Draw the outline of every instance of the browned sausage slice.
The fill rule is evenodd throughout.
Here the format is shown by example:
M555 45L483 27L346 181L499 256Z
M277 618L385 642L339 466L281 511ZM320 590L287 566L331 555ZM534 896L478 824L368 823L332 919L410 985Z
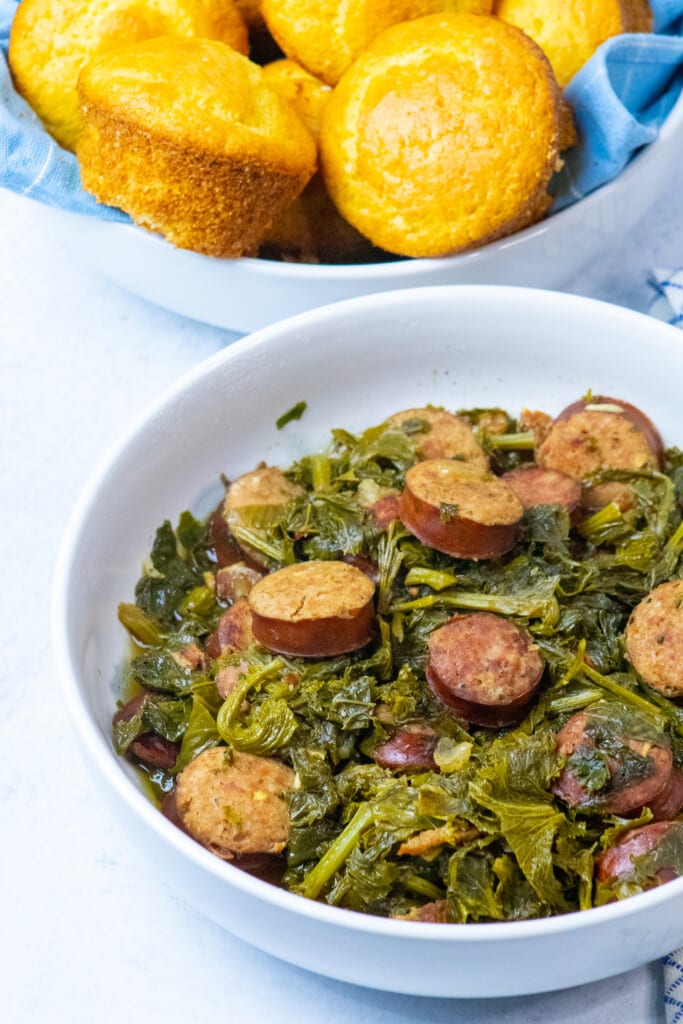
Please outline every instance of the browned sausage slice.
M391 524L399 520L399 495L392 494L384 497L373 503L367 510L372 517L380 530L387 530Z
M214 747L202 752L179 774L176 789L176 804L178 815L186 831L205 847L226 861L249 854L278 854L285 848L289 833L289 814L284 795L294 784L294 773L285 765L273 759L228 750L224 747Z
M221 698L225 701L236 688L241 677L247 672L249 667L246 662L240 662L240 665L231 665L222 667L217 674L215 680L216 687Z
M431 407L404 410L394 414L387 420L388 424L400 427L413 423L418 429L411 436L414 441L417 455L422 459L456 459L475 466L485 472L489 467L489 461L485 453L477 441L470 425L467 421L444 410Z
M215 632L208 637L205 646L206 654L211 658L217 658L226 651L237 652L243 652L253 645L255 638L252 627L252 615L247 600L243 599L238 601L227 610L221 617Z
M397 914L391 915L393 919L398 920L440 924L447 923L447 904L446 900L438 900L424 904L423 906L414 908L407 913L398 915Z
M177 741L171 741L151 731L143 733L130 743L126 752L129 756L133 756L147 766L167 770L173 767L178 756L181 744ZM120 722L128 722L140 711L148 696L147 690L129 701L114 714L113 721L114 726Z
M207 536L210 546L213 550L214 560L218 567L226 567L240 561L242 557L239 547L232 537L224 516L224 501L211 514L207 524Z
M279 468L264 466L243 475L232 482L228 490L225 503L225 515L228 525L233 521L240 522L240 509L259 507L263 509L264 519L273 521L279 511L295 498L304 494L304 489L289 480Z
M128 752L149 767L167 770L171 769L176 762L181 746L180 742L170 741L155 733L150 732L142 735L131 743Z
M598 806L604 813L626 815L639 811L646 805L653 810L658 806L665 807L672 788L673 761L671 752L668 748L630 737L617 737L637 754L647 759L648 772L636 781L620 780L618 762L608 752L603 756L611 779L600 790L592 794L585 784L569 766L564 768L553 786L554 793L572 807L589 810ZM600 748L590 730L590 713L579 712L570 719L556 736L556 751L563 757L569 758L577 754L589 757Z
M372 753L373 760L382 767L397 771L411 771L438 770L433 756L439 737L430 726L422 723L414 723L396 731L392 737L376 748Z
M508 620L490 613L476 613L455 617L433 633L429 638L426 675L431 689L440 700L468 722L495 728L506 726L520 719L539 685L544 669L543 659L530 637Z
M621 399L605 396L592 396L586 400L582 399L565 408L556 418L555 422L572 418L575 414L583 411L604 413L620 415L627 419L644 436L657 465L661 465L664 452L664 445L660 434L650 418L637 407Z
M596 858L596 877L599 882L626 881L634 872L634 859L652 852L666 835L673 829L680 833L681 850L683 851L683 823L668 821L662 821L630 831L613 846L607 849ZM673 865L662 867L653 880L653 884L670 880L678 875Z
M674 818L683 808L683 774L674 766L669 781L658 795L651 801L649 805L655 820L662 821Z
M665 696L674 698L683 696L683 580L679 579L661 584L639 603L632 612L626 627L626 652L633 666L646 683Z
M258 521L256 525L250 520L248 524L250 529L260 529L276 522L291 501L305 494L304 489L287 478L281 470L275 467L262 466L234 480L228 490L225 502L224 516L231 531L245 524L245 516L247 512L255 512ZM242 542L239 547L258 565L266 564L267 560L261 552L251 545Z
M553 422L552 418L547 413L537 410L523 409L520 414L519 423L519 427L520 431L529 431L533 433L535 442L535 447L538 448L546 438L552 427Z
M233 603L241 599L246 598L253 586L264 574L263 572L251 567L240 561L228 567L222 568L216 573L216 593L219 599Z
M357 568L367 576L375 586L379 584L380 578L380 571L377 563L367 556L360 554L349 554L342 556L342 561Z
M270 574L254 586L248 599L253 618L253 631L258 642L272 651L302 657L324 657L337 655L361 648L371 639L375 629L374 584L360 569L340 561L312 561L292 565Z
M578 480L582 480L601 470L612 469L635 470L647 468L661 468L663 449L661 438L651 421L639 410L624 401L603 396L596 396L587 401L582 400L569 406L556 418L549 433L537 451L536 460L541 467L563 471ZM610 482L587 489L583 499L589 508L598 508L614 500L624 508L633 503L630 488L618 482Z
M523 514L523 507L511 488L502 480L489 475L484 476L455 461L441 460L428 460L411 467L406 474L404 491L400 499L399 509L402 522L421 542L454 557L477 560L498 557L514 547L518 526Z
M206 667L206 661L204 653L198 645L194 643L189 643L180 650L172 652L171 656L181 668L188 669L194 671Z
M502 478L514 492L525 509L541 505L558 505L567 509L571 517L581 506L581 486L579 482L561 471L552 469L546 469L536 466L530 466L516 469L504 474Z

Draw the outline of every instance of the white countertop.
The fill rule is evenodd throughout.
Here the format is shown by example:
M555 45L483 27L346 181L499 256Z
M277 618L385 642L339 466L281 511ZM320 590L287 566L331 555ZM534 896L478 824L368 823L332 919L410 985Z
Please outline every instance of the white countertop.
M87 270L44 234L40 207L0 191L0 534L4 564L0 589L0 740L4 765L0 773L0 1019L10 1024L94 1021L103 1024L150 1020L173 1024L213 1019L250 1024L271 1020L281 1024L344 1024L357 1019L366 1024L397 1024L574 1022L608 1024L663 1022L661 969L655 964L607 981L559 993L497 1001L430 1000L375 992L324 979L277 961L221 931L176 897L103 806L77 753L53 669L49 635L49 594L55 554L71 507L101 453L156 394L179 375L232 340L234 335L176 317L128 295ZM574 281L570 290L645 310L652 294L645 281L650 267L683 264L683 190L659 203L627 243Z

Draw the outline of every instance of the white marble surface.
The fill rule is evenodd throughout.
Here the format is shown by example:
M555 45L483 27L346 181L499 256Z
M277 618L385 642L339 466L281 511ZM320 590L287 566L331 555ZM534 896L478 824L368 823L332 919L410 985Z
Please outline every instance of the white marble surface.
M103 281L43 237L40 208L0 191L0 532L3 570L0 591L0 744L3 764L0 775L0 1019L10 1024L92 1021L104 1024L150 1020L171 1024L214 1018L247 1024L263 1021L386 1024L460 1022L464 1024L532 1024L543 1021L607 1024L664 1022L659 966L646 966L621 977L570 991L499 1001L430 1000L378 993L322 979L268 957L224 933L176 898L103 807L76 752L53 671L49 638L49 590L56 551L70 509L100 453L167 383L232 339L228 333L183 320L136 299ZM646 280L649 267L683 263L683 191L659 203L626 245L586 270L570 290L643 309L651 298Z

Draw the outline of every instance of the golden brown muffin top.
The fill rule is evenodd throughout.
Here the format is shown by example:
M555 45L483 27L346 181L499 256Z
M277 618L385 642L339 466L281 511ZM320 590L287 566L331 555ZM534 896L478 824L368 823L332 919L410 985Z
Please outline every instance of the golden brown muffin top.
M437 256L457 252L508 233L539 217L548 204L547 184L557 165L561 96L544 53L523 32L495 18L462 14L435 15L392 27L382 34L344 75L324 113L321 146L323 171L330 194L343 214L378 246L408 256Z
M494 0L343 0L262 0L262 11L269 29L284 52L297 61L313 74L332 85L336 84L357 56L382 32L390 26L409 20L440 12L466 12L478 14L490 14Z
M550 3L546 0L497 0L494 6L494 14L524 31L541 47L548 57L560 86L566 86L602 43L612 36L625 32L649 32L652 27L652 16L647 0L573 0L561 3Z
M10 63L17 88L37 113L50 133L66 148L75 149L80 129L76 86L80 70L91 58L153 38L165 35L217 39L244 53L249 52L246 26L233 0L109 0L105 3L85 3L81 0L22 0L13 23L10 44Z
M310 163L312 173L316 160L315 143L297 115L265 83L261 69L228 47L215 41L169 38L150 41L95 60L84 69L79 79L79 95L83 106L97 105L100 109L141 129L153 129L157 136L208 154L230 155L261 160L286 170L291 167L299 174L303 163Z

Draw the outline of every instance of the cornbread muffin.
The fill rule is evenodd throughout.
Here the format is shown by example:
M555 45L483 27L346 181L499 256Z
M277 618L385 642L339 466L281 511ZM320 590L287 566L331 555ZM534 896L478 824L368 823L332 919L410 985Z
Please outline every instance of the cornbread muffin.
M272 62L263 68L264 80L281 98L291 105L317 142L319 138L323 111L332 95L332 88L307 71L295 61L288 59L283 59Z
M309 71L331 85L335 85L357 56L386 28L402 22L439 12L468 12L478 14L490 14L494 0L388 0L345 0L344 4L336 0L262 0L262 10L269 30L286 55L293 58Z
M357 260L369 252L370 243L339 214L331 200L320 175L315 175L300 197L296 199L272 228L262 245L262 255L272 255L303 262L335 263ZM283 59L265 66L263 72L266 82L282 99L289 103L317 141L319 137L323 111L332 94L331 88L290 59Z
M78 81L83 127L78 150L83 186L102 202L121 207L139 224L164 234L176 246L215 256L237 256L253 249L301 191L316 170L316 148L312 137L295 113L265 85L261 69L220 42L166 37L150 41L95 60L85 67Z
M652 28L652 13L646 0L569 0L563 3L549 3L545 0L496 0L494 11L495 15L525 31L543 50L548 57L560 86L565 87L601 44L611 37L624 32L649 32Z
M416 257L437 257L459 252L506 235L538 220L551 204L546 188L558 162L562 98L546 56L523 32L495 18L460 13L429 16L388 29L356 61L337 86L322 118L321 163L328 191L342 215L377 246L397 254Z
M233 0L102 0L86 3L81 0L22 0L13 22L10 41L9 60L16 87L42 120L47 130L66 149L75 150L80 130L77 89L79 71L90 58L159 36L199 37L220 40L242 53L248 53L248 36L244 21Z

